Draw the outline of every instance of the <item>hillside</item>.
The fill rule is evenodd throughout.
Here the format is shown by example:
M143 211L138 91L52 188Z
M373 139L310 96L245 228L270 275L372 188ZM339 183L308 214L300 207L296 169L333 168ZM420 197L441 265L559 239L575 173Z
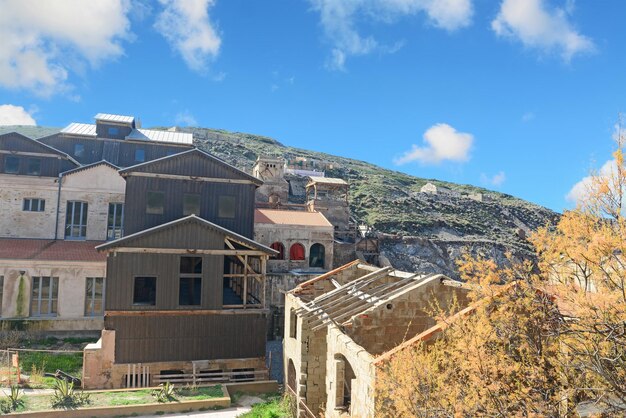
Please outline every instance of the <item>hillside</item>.
M250 173L257 155L279 156L291 161L306 159L308 166L325 171L326 176L343 178L350 183L350 203L353 214L358 221L374 227L381 235L381 251L395 267L409 271L418 270L444 273L456 277L455 262L464 251L491 257L503 263L507 251L518 258L533 257L532 248L524 237L534 229L556 219L558 214L548 209L508 195L472 186L419 178L373 165L365 162L318 152L287 147L272 138L248 134L201 128L181 128L181 131L192 132L199 147ZM32 137L48 135L54 132L55 128L29 127L0 127L0 133L16 130ZM303 201L305 177L290 176L294 201ZM451 189L452 195L420 193L420 188L428 182ZM482 194L482 201L469 199L468 194Z

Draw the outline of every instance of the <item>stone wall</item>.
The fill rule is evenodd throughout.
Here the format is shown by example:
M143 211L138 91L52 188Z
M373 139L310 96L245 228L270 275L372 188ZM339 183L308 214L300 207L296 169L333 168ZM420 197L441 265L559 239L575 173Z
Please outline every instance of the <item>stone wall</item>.
M382 300L373 307L352 318L352 323L346 332L356 343L364 347L371 355L379 355L393 348L436 324L434 316L438 309L448 310L453 308L457 302L460 307L467 306L467 290L461 287L443 285L437 277L424 284L419 283L396 296L391 300Z
M375 405L374 389L375 375L374 358L362 347L357 344L349 337L343 333L335 326L331 325L327 329L326 378L326 392L327 396L325 412L326 417L336 417L345 416L346 412L350 416L363 418L374 417ZM343 402L345 373L348 368L346 361L354 373L354 377L351 381L351 398L350 407L346 408Z
M281 225L260 223L256 223L254 239L258 242L268 246L275 242L281 242L284 246L284 260L269 260L267 264L267 269L268 273L277 272L287 272L293 270L299 270L308 271L315 270L309 267L309 259L311 246L316 243L322 244L325 249L325 257L324 270L329 270L333 268L333 232L332 227L285 225ZM289 249L294 243L299 243L303 245L305 249L305 260L289 260Z
M58 186L55 178L10 175L0 174L0 231L0 236L14 238L30 238L53 239L54 235L55 218ZM28 198L45 199L45 211L39 212L23 211L23 201Z
M296 387L292 389L296 392L298 399L303 401L314 414L318 414L326 400L325 380L326 368L326 329L313 332L302 324L302 319L298 317L295 329L295 338L293 333L292 322L295 318L292 312L300 306L297 298L289 294L286 296L285 309L284 362L285 383L289 385L289 381L294 381ZM295 369L295 377L290 377L291 371ZM290 371L289 362L293 362L293 369Z
M59 324L66 324L70 329L89 329L93 326L101 330L102 320L94 322L92 317L85 317L86 277L106 277L106 263L100 262L50 261L28 260L0 260L0 276L4 276L4 283L2 299L2 318L29 318L31 314L32 277L59 277L57 319L68 319L83 320L88 324L86 328L82 325L76 325L73 321L56 324L50 321L46 322L52 329L59 330Z

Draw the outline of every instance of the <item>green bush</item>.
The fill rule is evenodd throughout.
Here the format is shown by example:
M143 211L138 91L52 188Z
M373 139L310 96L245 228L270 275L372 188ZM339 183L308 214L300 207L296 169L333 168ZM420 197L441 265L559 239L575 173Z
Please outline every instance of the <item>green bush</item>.
M78 391L74 389L74 384L58 378L55 383L54 390L51 400L53 408L73 408L84 405L89 403L89 394L85 394L82 390Z

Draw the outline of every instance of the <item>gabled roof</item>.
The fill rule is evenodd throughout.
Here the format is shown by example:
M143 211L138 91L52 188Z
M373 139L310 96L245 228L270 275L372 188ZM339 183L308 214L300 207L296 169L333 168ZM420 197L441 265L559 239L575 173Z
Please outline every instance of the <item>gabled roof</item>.
M121 123L128 124L134 124L135 119L133 116L129 116L110 114L103 113L99 113L94 116L95 121L101 121Z
M234 172L257 185L262 185L263 181L231 165L217 157L197 148L193 148L185 151L160 158L149 161L125 168L119 171L121 175L137 171L138 168L142 168L157 164L165 160L179 158L183 156L195 154L212 162L214 162Z
M61 134L82 136L91 137L97 137L96 128L96 124L75 123L71 123L60 131Z
M193 145L193 134L189 133L161 130L139 129L133 129L130 134L125 137L129 140L150 141L165 143L180 144Z
M80 166L80 163L66 153L59 150L53 147L43 143L35 139L26 136L17 132L8 132L10 133L1 134L0 139L7 137L11 135L15 135L24 140L29 141L43 148L47 151L65 158L73 163L77 166Z
M288 210L281 210L257 208L254 214L254 220L255 224L269 224L282 225L305 226L317 226L333 228L333 225L326 219L322 213L318 212L311 212Z
M121 168L105 160L101 160L101 161L89 164L65 171L66 172L61 173L62 176L65 176L80 172L89 169L102 165L108 166L113 169L117 171Z
M102 243L102 241L75 241L36 239L0 238L0 259L17 260L36 260L57 261L106 262L106 255L96 251L95 246Z
M95 248L99 251L110 250L132 241L138 238L150 235L163 230L187 223L195 223L199 225L213 230L223 234L231 240L241 245L253 250L257 250L265 252L271 255L278 254L278 252L266 246L204 219L192 214L188 216L135 233L113 241L107 242Z
M340 185L348 185L348 184L345 180L337 178L322 177L314 176L309 176L310 182L306 185L313 184L319 184Z

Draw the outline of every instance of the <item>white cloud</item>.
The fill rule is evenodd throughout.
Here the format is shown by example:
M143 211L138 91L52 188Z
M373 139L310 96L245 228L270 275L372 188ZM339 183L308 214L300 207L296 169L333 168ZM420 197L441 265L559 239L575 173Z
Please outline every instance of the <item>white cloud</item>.
M175 122L177 125L186 126L198 126L197 120L195 118L188 110L183 110L185 111L178 112L176 116L175 117Z
M1 4L0 23L0 86L12 89L25 89L42 96L46 96L70 89L68 82L70 73L82 70L86 63L92 66L98 66L101 62L120 56L123 52L121 41L129 37L130 24L127 15L130 9L129 2L125 0L92 0L87 3L82 0L39 1L35 0L3 0Z
M421 147L413 145L411 150L407 151L400 157L394 160L395 164L400 165L415 161L428 164L436 164L445 161L463 162L469 160L469 154L474 138L472 134L459 132L448 124L439 123L429 128L423 135L425 146Z
M20 106L16 106L8 104L3 104L5 105L0 105L0 126L5 125L36 125L36 122L29 112L27 112L24 108Z
M516 38L520 40L525 46L550 51L559 51L564 60L568 61L576 54L592 51L595 47L591 39L577 32L568 19L573 9L572 4L566 4L565 8L548 9L544 0L503 0L498 15L491 25L493 30L498 36Z
M593 180L599 177L610 177L617 169L616 161L613 159L605 162L599 171L583 178L573 186L566 196L567 200L573 203L581 202L589 196L595 184L598 184Z
M357 21L362 20L382 21L388 23L392 23L400 17L424 13L434 26L451 31L470 25L473 13L472 0L310 0L314 10L320 13L320 22L326 36L333 46L327 66L332 69L345 70L346 59L350 56L366 55L375 51L390 53L397 51L402 45L401 41L392 47L380 45L377 40L370 36L361 35L357 28Z
M210 20L209 9L215 4L215 0L159 0L160 4L164 7L163 11L158 15L155 27L166 39L174 50L180 54L188 67L196 72L203 72L207 70L208 62L218 54L221 46L221 39Z
M489 176L484 173L481 174L481 183L491 186L495 187L499 187L500 186L505 182L506 178L504 171L499 171L498 173L492 176Z

